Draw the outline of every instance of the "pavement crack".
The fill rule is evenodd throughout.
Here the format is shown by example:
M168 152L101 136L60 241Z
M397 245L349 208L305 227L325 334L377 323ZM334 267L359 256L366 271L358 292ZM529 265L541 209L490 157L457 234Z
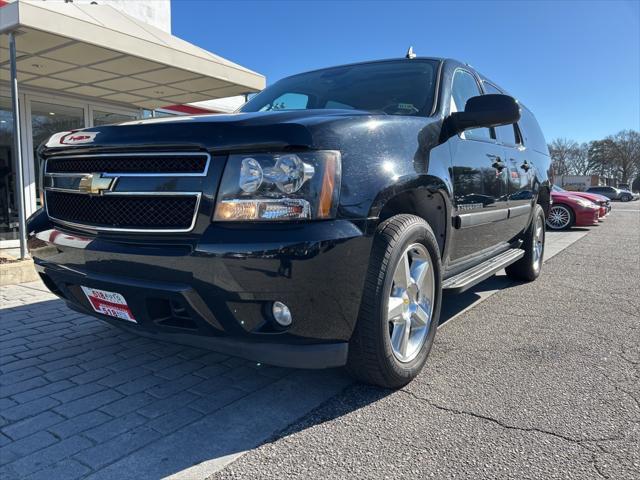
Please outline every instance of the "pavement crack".
M443 406L407 390L401 389L399 391L408 395L419 401L424 402L437 409L458 415L464 415L472 417L495 424L504 429L515 430L531 433L537 433L554 437L576 445L592 453L594 451L583 443L587 442L596 442L608 440L620 440L620 437L611 437L592 439L588 438L578 439L551 431L535 427L521 427L507 424L495 418L477 413Z
M623 354L618 354L619 357L623 360L631 364L636 366L640 365L640 361L636 361L631 359L627 357Z
M616 391L621 392L633 400L635 404L640 412L640 401L635 394L619 385L619 382L613 379L603 372L602 373L603 377L607 379L610 384Z
M610 476L603 472L598 464L598 460L597 455L596 453L593 453L591 458L591 462L593 467L595 471L601 478L608 479L610 478Z
M597 475L601 478L610 479L610 476L603 471L598 464L598 451L605 453L604 449L598 444L599 441L612 440L620 440L620 437L612 437L596 439L577 439L551 431L542 429L535 427L521 427L510 425L492 417L468 411L443 406L407 390L401 389L400 392L404 393L421 402L423 402L439 410L458 415L464 415L488 422L508 430L515 430L523 432L540 434L554 437L555 438L575 445L585 450L590 453L590 462ZM597 450L595 451L584 443L591 442L595 445Z

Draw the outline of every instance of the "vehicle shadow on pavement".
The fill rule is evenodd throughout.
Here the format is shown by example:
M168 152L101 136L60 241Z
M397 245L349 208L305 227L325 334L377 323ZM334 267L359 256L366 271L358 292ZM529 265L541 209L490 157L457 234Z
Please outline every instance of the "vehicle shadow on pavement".
M289 369L268 366L205 350L143 338L120 330L91 317L69 310L63 302L46 293L24 287L15 287L3 292L0 328L0 477L7 480L47 472L50 480L89 475L92 479L101 478L204 478L235 459L238 455L261 444L353 383L341 369L317 371ZM15 299L13 291L26 293Z

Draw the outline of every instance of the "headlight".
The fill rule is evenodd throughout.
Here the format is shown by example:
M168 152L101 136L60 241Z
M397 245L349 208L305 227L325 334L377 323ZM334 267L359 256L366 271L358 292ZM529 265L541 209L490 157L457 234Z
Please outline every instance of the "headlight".
M335 217L339 196L341 176L340 152L336 151L315 151L299 153L247 154L231 155L226 165L218 194L214 217L214 221L278 221L308 219L326 219Z
M579 197L569 197L581 206L584 207L597 206L590 201Z

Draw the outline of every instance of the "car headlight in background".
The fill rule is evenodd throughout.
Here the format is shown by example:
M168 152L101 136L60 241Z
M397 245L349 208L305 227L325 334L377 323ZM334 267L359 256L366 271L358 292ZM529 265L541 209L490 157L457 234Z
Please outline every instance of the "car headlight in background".
M573 200L578 204L583 207L598 207L594 203L590 201L583 198L577 197L569 197Z
M279 221L309 219L326 219L335 217L339 196L341 176L341 160L339 151L314 151L310 152L261 154L236 154L229 157L223 176L218 194L214 217L214 221Z

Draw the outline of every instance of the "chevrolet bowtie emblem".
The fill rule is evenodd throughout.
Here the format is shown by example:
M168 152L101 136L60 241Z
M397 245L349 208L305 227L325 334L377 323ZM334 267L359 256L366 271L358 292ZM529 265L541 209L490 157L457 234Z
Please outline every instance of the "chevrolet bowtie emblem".
M99 173L92 173L82 177L79 184L79 191L91 194L98 195L105 191L109 191L113 186L116 179L112 177L104 177Z

